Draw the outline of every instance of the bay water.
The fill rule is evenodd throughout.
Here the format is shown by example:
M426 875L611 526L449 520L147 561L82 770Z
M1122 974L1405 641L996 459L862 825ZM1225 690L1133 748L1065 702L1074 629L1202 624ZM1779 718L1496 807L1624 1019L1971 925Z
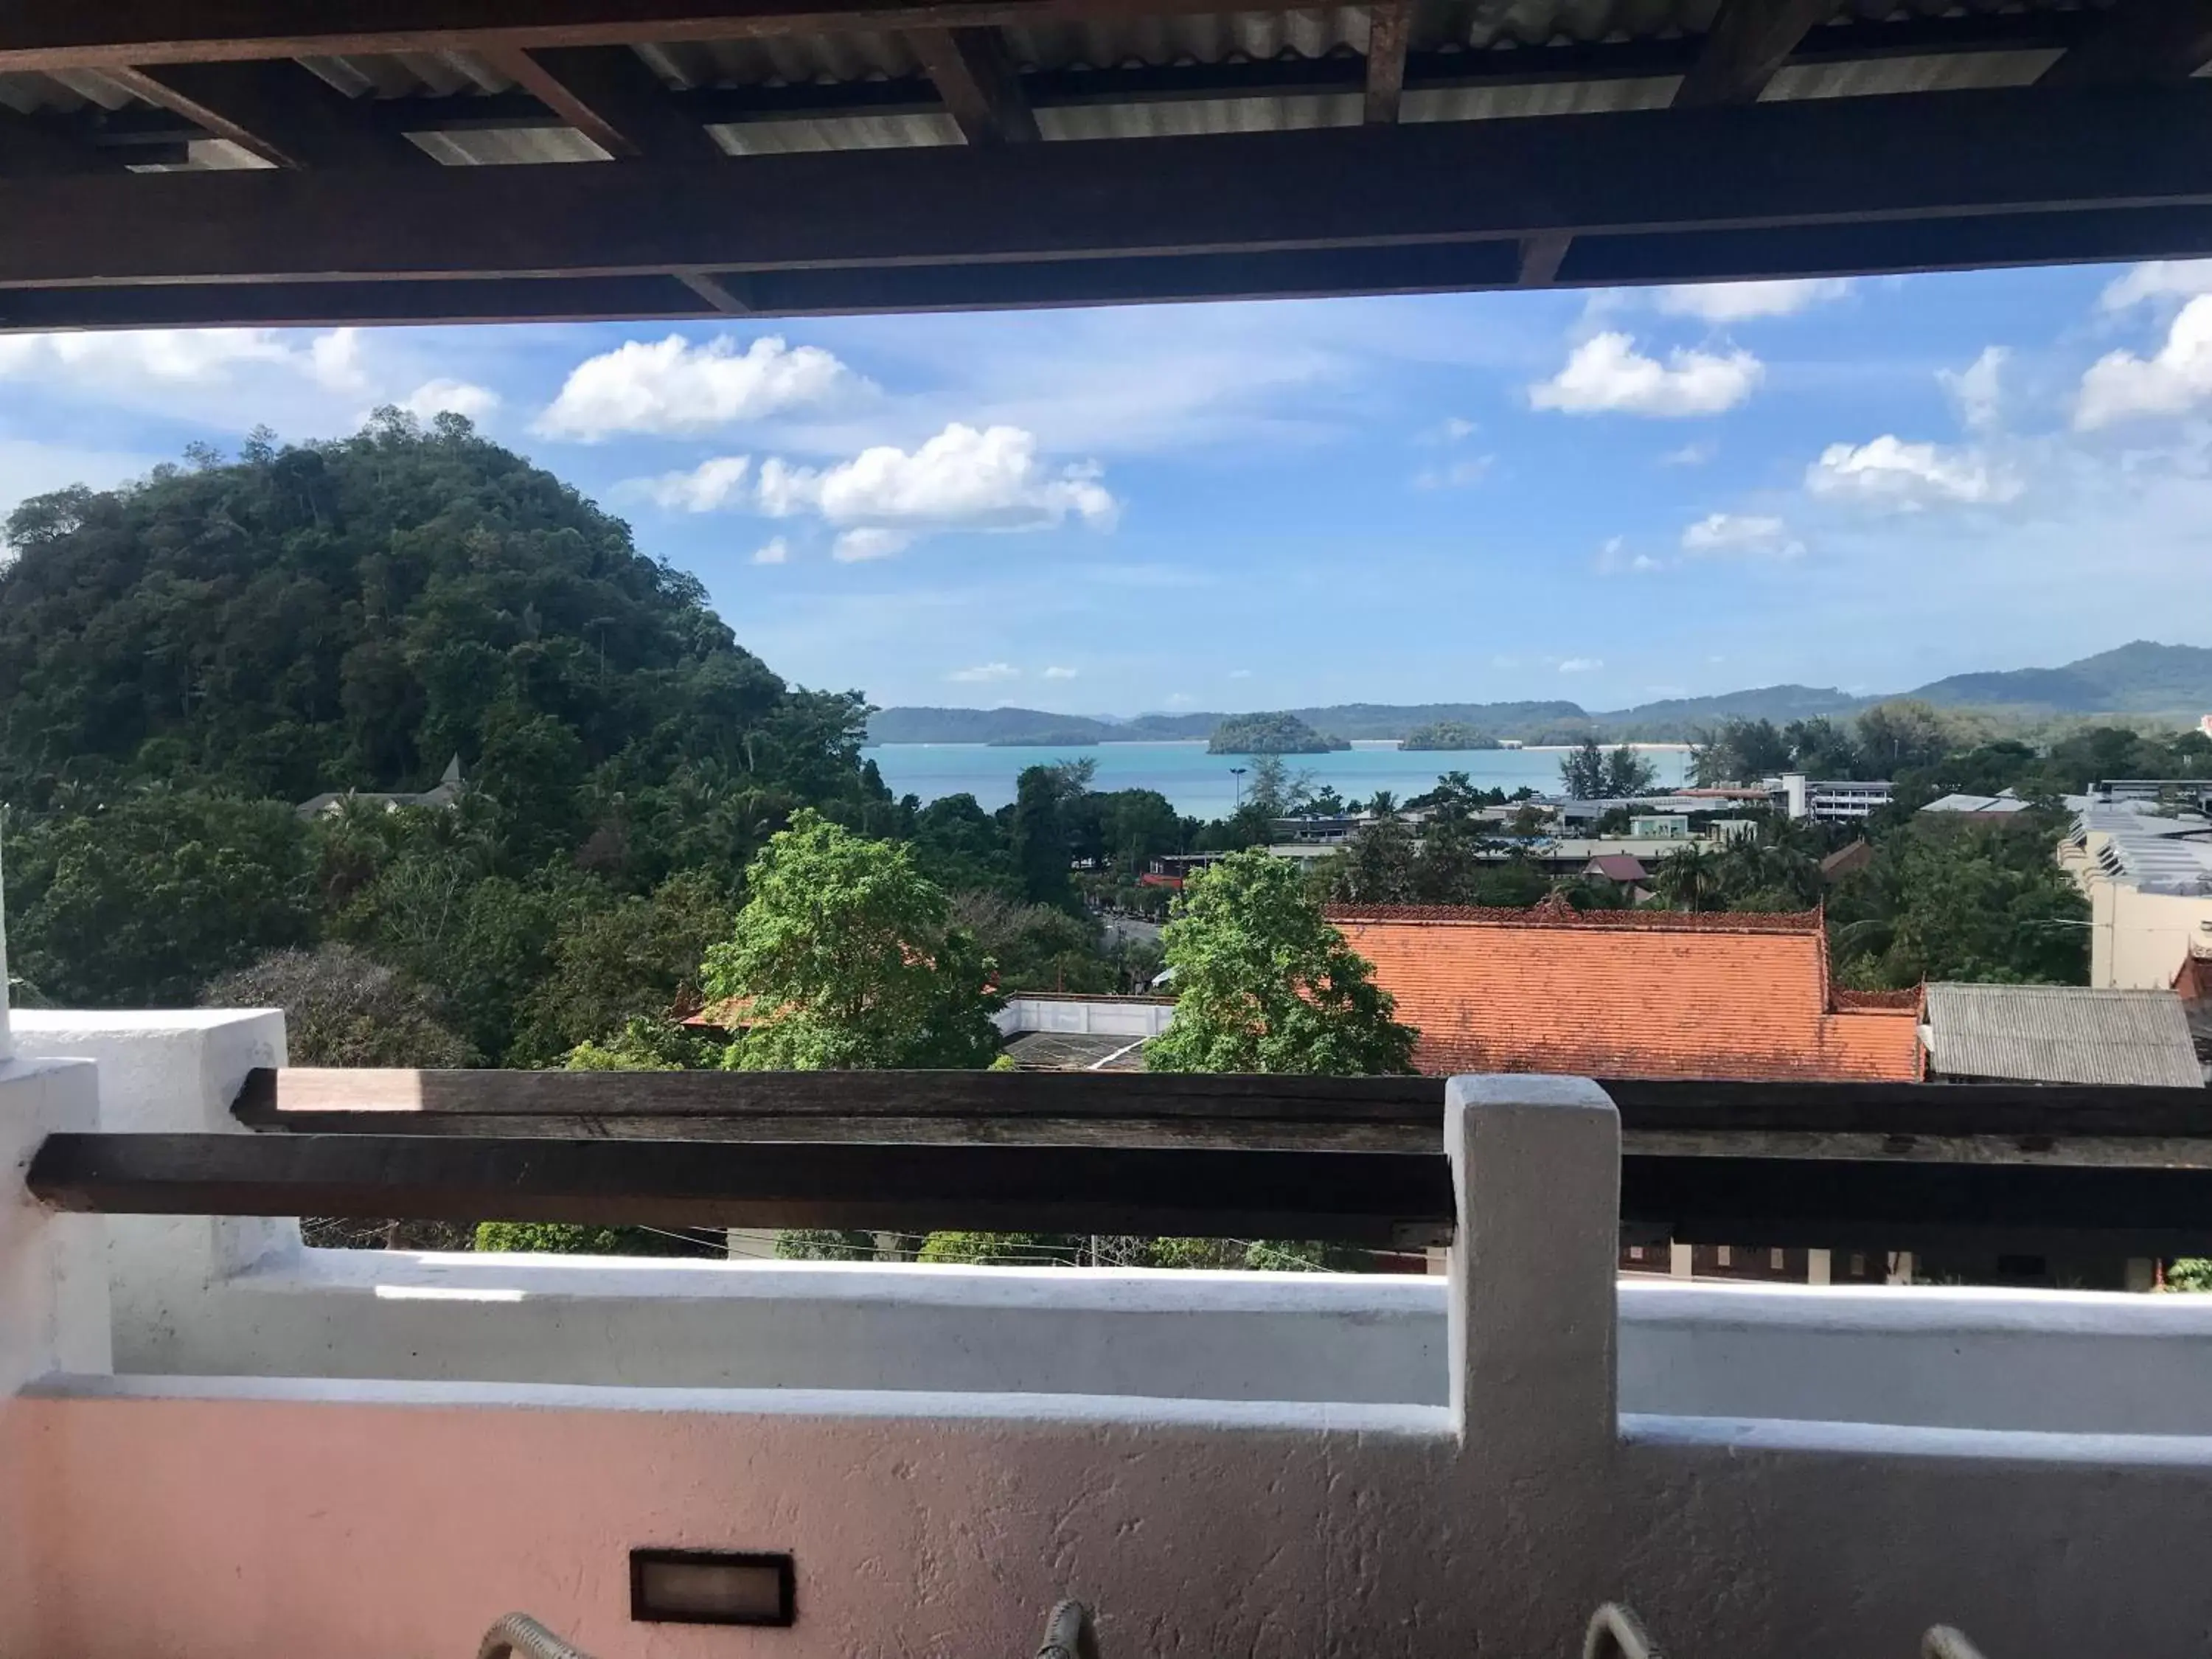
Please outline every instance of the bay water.
M973 744L902 744L869 746L863 753L875 761L894 796L913 793L924 801L966 792L988 811L1012 802L1019 773L1030 766L1085 760L1096 762L1095 789L1108 791L1142 787L1158 791L1183 815L1206 819L1225 817L1236 808L1239 781L1233 769L1250 769L1252 757L1209 753L1203 740L1006 747ZM1309 775L1315 787L1333 787L1347 800L1388 788L1401 800L1428 792L1444 771L1464 771L1476 787L1558 793L1564 748L1407 752L1393 742L1359 742L1348 750L1282 757L1292 775ZM1638 745L1657 768L1661 787L1676 787L1687 781L1688 750L1681 745Z

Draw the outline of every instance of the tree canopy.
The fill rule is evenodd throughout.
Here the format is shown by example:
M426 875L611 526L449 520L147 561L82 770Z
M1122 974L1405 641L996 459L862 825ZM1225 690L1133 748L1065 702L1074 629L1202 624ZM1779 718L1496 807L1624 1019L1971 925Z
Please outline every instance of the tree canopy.
M708 951L704 988L714 999L739 999L745 1030L728 1048L724 1064L736 1069L957 1068L988 1066L997 1052L991 964L964 931L951 924L951 902L917 869L912 849L896 843L864 839L804 809L769 842L749 872L750 896L729 938Z
M1567 795L1577 799L1617 799L1648 793L1656 786L1656 766L1629 744L1620 744L1608 752L1591 736L1575 747L1560 761L1561 787Z
M1297 870L1260 850L1232 854L1189 878L1164 934L1165 957L1176 974L1177 1011L1169 1030L1146 1047L1147 1069L1161 1072L1303 1073L1336 1076L1408 1073L1418 1032L1394 1019L1395 1000L1373 982L1372 968L1325 919Z

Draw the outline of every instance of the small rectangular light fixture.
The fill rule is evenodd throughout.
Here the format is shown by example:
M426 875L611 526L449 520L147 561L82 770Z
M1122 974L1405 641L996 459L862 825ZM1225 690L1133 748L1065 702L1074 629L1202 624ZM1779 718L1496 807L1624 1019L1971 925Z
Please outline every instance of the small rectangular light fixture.
M793 1557L787 1553L733 1553L667 1549L634 1549L630 1553L631 1617L634 1621L787 1626L794 1622L794 1575Z

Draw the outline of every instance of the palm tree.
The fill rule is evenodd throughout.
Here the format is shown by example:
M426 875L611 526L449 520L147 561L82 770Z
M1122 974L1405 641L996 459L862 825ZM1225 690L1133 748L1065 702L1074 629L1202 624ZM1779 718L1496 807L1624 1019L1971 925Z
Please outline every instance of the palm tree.
M1692 842L1674 851L1662 860L1656 878L1656 890L1671 907L1693 911L1705 909L1718 897L1722 886L1720 860L1702 843Z

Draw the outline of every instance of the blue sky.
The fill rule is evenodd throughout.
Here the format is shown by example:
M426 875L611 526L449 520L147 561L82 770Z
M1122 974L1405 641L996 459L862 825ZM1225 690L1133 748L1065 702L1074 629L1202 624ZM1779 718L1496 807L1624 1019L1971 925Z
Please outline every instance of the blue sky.
M1790 680L1887 691L1961 670L2055 664L2137 637L2212 645L2212 262L1821 283L748 324L0 337L0 511L43 489L130 478L198 440L228 451L258 422L294 440L343 434L377 403L455 408L629 520L642 549L698 573L741 640L799 684L864 690L879 703L1022 704L1079 712L1561 696L1595 708Z

